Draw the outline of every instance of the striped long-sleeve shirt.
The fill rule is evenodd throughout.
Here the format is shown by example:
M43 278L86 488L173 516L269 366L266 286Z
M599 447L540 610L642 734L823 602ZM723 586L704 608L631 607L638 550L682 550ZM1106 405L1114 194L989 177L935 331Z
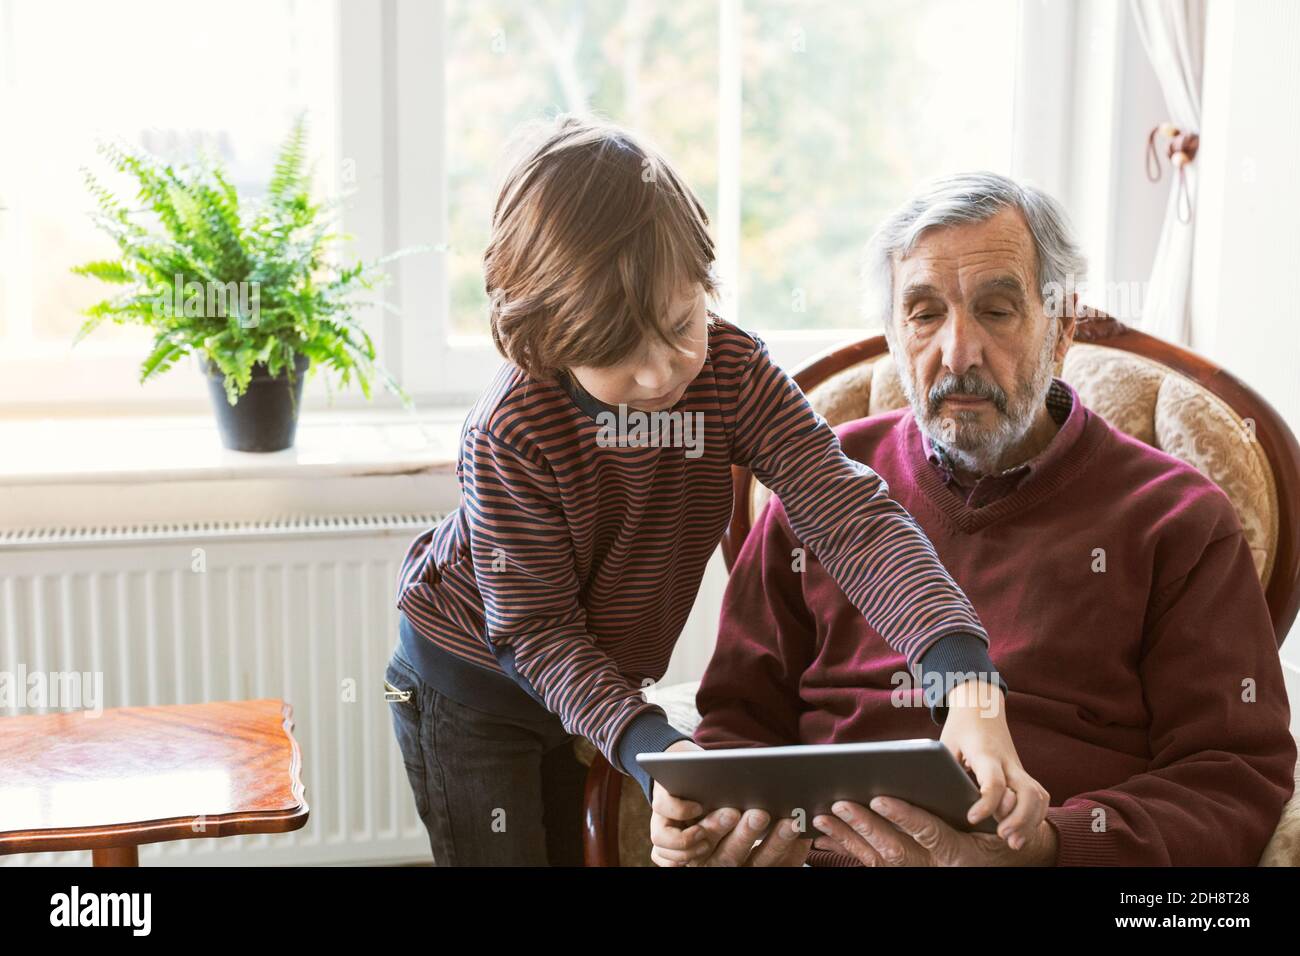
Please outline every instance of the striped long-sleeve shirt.
M942 566L931 543L873 470L843 455L837 438L789 376L772 363L763 341L710 313L708 354L700 372L659 428L637 431L637 411L604 405L572 381L537 380L507 363L464 422L457 472L463 497L457 511L413 541L400 573L398 606L440 659L508 675L561 719L567 731L587 737L615 766L650 786L632 757L686 736L671 729L662 710L644 700L642 689L662 676L694 602L706 565L727 525L732 505L731 465L743 465L780 496L800 540L821 562L868 621L921 678L920 657L934 670L993 672L986 634L969 601Z

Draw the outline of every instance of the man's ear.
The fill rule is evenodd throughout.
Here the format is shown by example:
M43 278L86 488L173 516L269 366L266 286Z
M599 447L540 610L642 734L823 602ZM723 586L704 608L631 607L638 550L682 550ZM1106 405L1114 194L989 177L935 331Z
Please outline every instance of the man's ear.
M1055 352L1055 359L1059 366L1073 341L1077 326L1077 319L1079 306L1078 293L1072 292L1069 306L1057 320L1060 324Z

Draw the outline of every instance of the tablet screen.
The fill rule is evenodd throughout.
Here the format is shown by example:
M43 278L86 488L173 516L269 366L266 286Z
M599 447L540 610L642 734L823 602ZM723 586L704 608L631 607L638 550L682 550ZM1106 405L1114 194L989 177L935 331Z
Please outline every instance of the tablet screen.
M672 795L700 803L706 812L722 807L765 810L775 818L792 817L811 829L811 820L816 814L829 813L834 802L847 799L866 807L874 796L893 796L937 815L956 830L996 833L997 821L991 816L972 827L965 815L980 796L977 785L940 741L924 738L896 741L726 749L638 754L637 762Z

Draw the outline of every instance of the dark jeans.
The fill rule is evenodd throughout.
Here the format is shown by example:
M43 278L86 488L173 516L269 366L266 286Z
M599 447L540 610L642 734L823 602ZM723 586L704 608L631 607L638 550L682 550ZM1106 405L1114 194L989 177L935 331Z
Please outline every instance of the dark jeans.
M395 731L419 815L428 832L435 865L461 866L468 865L582 865L582 799L586 770L573 753L573 736L565 731L558 717L539 707L536 718L503 717L457 702L424 682L399 650L393 654L385 673L386 690L405 696L389 703Z

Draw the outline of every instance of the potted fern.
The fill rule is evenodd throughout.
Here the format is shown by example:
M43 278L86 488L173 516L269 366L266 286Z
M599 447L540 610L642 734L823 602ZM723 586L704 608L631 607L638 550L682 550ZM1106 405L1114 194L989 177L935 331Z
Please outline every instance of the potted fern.
M208 381L223 444L235 450L269 452L293 446L303 384L320 366L331 370L345 388L354 378L368 400L376 377L409 407L410 399L379 362L370 336L354 317L362 293L387 279L380 265L412 250L395 253L375 262L335 266L335 242L348 237L333 231L338 200L321 203L311 197L311 174L305 170L306 123L299 117L278 153L264 198L256 202L242 202L221 163L204 154L197 162L175 165L120 144L102 142L97 149L113 169L134 179L143 208L130 208L87 169L82 173L96 204L95 223L117 243L119 257L77 265L72 271L119 287L116 294L89 307L74 344L106 320L144 326L153 332L152 350L140 366L141 383L165 372L186 355L195 355Z

